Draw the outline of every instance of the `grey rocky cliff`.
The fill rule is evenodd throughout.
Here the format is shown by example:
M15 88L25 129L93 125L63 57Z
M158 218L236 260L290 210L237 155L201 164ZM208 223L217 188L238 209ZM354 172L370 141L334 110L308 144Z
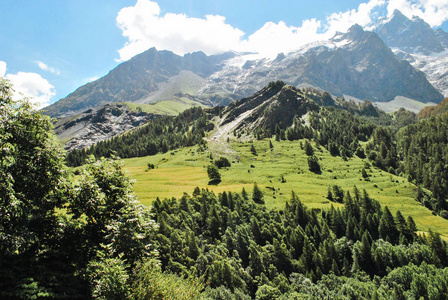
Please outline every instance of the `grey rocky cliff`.
M106 140L123 133L136 127L142 125L157 116L149 113L132 111L126 105L120 104L108 104L102 107L94 109L90 109L82 113L75 116L59 119L55 124L55 133L62 142L65 142L64 148L69 151L76 149L86 148L100 141Z
M396 10L390 19L381 21L374 30L393 51L399 57L411 63L413 67L424 72L430 83L446 97L448 96L448 34L440 28L436 30L432 29L429 25L421 19L415 16L411 19L403 15L400 11Z
M364 31L359 25L355 25L345 34L338 34L330 40L305 46L301 49L287 55L279 55L275 60L261 59L250 61L250 64L238 65L238 60L243 61L239 56L230 60L227 66L210 77L201 92L205 94L222 93L236 94L241 98L254 93L271 81L281 80L290 85L299 86L305 84L315 86L339 96L346 94L357 98L383 102L392 100L398 95L425 102L439 102L444 98L428 81L423 73L415 69L407 62L398 58L394 54L375 33Z

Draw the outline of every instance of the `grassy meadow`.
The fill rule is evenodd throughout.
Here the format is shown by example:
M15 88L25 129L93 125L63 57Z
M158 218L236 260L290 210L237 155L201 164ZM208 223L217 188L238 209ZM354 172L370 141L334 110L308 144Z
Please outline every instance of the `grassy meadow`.
M125 166L132 178L136 180L134 187L141 202L149 206L157 197L162 198L180 197L185 193L191 194L195 187L208 189L218 193L225 191L241 192L243 187L251 195L254 182L262 189L267 208L281 208L294 191L305 205L311 208L328 208L332 205L337 207L342 205L327 199L328 187L335 185L352 192L355 185L361 192L364 188L372 198L378 200L383 207L387 205L393 213L399 209L405 216L412 215L420 231L426 232L430 229L439 233L448 240L448 220L435 216L427 209L415 201L416 187L404 178L396 176L373 167L369 167L365 160L355 157L344 160L340 157L332 157L324 147L318 147L313 143L315 154L319 159L322 170L322 174L315 174L308 170L307 157L300 145L301 140L292 142L286 141L278 142L272 141L274 149L270 149L268 140L242 143L230 141L224 147L215 145L216 141L209 141L209 149L202 152L196 147L184 148L159 155L124 160ZM208 185L208 178L206 168L211 162L210 155L215 159L225 155L233 165L229 168L220 170L222 182L217 185ZM361 170L365 167L369 177L366 181L362 176ZM253 143L258 155L253 155L250 150ZM149 162L157 167L151 170L147 168Z
M168 100L162 101L152 104L147 104L131 103L127 102L122 104L127 105L130 109L135 111L139 109L144 112L149 113L164 115L175 116L187 109L198 106L204 107L206 106L202 104L184 97L180 97L182 98L177 98L172 100Z

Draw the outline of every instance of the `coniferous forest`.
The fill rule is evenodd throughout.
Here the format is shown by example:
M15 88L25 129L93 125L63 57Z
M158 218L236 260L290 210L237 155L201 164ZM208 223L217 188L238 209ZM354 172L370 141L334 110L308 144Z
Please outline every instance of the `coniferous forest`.
M161 118L133 131L83 151L73 152L67 156L52 133L51 120L33 109L27 101L14 102L9 83L2 81L0 87L0 298L5 299L387 299L448 299L448 255L446 243L437 232L421 233L410 215L384 207L364 190L334 187L327 194L336 204L327 209L309 209L301 202L298 194L292 193L289 201L279 208L269 209L264 205L263 194L256 184L249 190L215 193L198 187L178 198L156 199L150 208L140 205L132 187L132 182L115 156L126 157L150 155L189 145L207 146L203 138L211 128L210 118L204 109L191 109L176 117ZM415 116L401 111L390 117L379 114L376 118L362 116L365 107L355 112L340 104L339 108L324 107L310 115L308 127L297 119L292 127L280 126L272 133L260 129L259 136L273 134L280 141L308 138L328 149L331 155L347 159L353 156L366 157L373 166L399 175L420 186L416 200L443 217L448 216L446 204L447 116L439 115L418 121ZM310 162L314 156L313 149L307 141L303 147ZM216 167L230 167L230 161L216 160ZM84 164L75 171L67 166Z

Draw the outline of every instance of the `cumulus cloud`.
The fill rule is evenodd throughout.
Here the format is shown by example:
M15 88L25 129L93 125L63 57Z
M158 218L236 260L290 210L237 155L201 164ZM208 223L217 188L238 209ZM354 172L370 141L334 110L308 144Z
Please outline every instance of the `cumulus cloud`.
M125 60L152 47L159 49L168 49L178 54L183 54L196 51L202 51L207 54L211 54L228 50L238 49L241 38L244 34L240 29L234 28L225 22L225 18L217 15L207 15L204 19L187 17L185 14L178 14L168 13L162 16L160 14L160 8L157 3L147 0L138 0L135 6L121 9L116 19L118 27L122 30L123 34L128 40L125 46L119 51L120 59Z
M444 22L448 20L448 0L422 0L418 1L406 0L389 0L387 4L387 9L389 17L393 12L396 9L400 10L403 14L410 18L413 16L417 16L421 18L426 22L432 27L439 26Z
M40 75L36 73L19 72L16 74L8 74L4 77L7 79L13 84L13 88L15 91L13 97L16 99L20 99L24 97L29 97L31 102L35 104L40 108L44 107L49 105L51 99L55 94L54 86L52 85L45 79Z
M270 22L266 23L263 27L250 36L247 40L241 43L242 47L245 51L256 52L266 57L272 57L281 52L287 53L297 49L301 46L315 41L324 37L324 34L319 34L318 31L321 26L321 22L314 19L309 20L305 20L300 27L288 26L283 22L276 23Z
M346 32L352 25L357 24L364 27L372 22L372 16L374 13L376 8L382 6L387 2L384 0L372 0L368 2L360 4L357 9L353 9L345 12L335 13L331 15L327 18L327 35L333 35L337 32Z
M2 61L0 61L0 77L4 77L4 76L6 72L6 62Z
M59 71L55 69L50 67L46 64L40 61L36 61L37 65L43 70L50 72L54 74L59 75L60 73Z
M312 19L304 20L300 26L291 26L282 21L278 23L268 22L254 33L246 38L243 31L226 23L226 18L218 15L213 16L209 15L204 18L191 18L183 14L168 13L162 16L159 5L155 2L148 0L139 0L135 6L122 8L117 17L117 24L128 41L119 52L120 60L126 60L154 46L159 50L170 50L180 55L196 51L202 51L209 55L231 50L257 52L264 56L274 56L281 52L287 53L297 49L308 43L330 38L337 32L346 32L352 25L357 24L366 27L374 21L388 13L390 16L396 8L400 10L409 17L416 15L422 18L432 26L438 26L448 19L448 0L372 0L362 3L356 8L345 12L335 13L323 20Z

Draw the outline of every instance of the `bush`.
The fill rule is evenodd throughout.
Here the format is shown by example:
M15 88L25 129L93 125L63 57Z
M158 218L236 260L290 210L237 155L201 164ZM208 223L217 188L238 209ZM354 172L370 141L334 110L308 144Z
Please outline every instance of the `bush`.
M137 266L135 273L135 280L133 284L133 295L135 300L142 299L193 299L197 298L203 288L203 284L200 280L193 277L187 279L166 272L162 272L161 267L156 260L151 259L145 261Z
M214 164L219 168L231 167L231 163L230 162L227 158L223 157L218 158L220 159L214 161Z

